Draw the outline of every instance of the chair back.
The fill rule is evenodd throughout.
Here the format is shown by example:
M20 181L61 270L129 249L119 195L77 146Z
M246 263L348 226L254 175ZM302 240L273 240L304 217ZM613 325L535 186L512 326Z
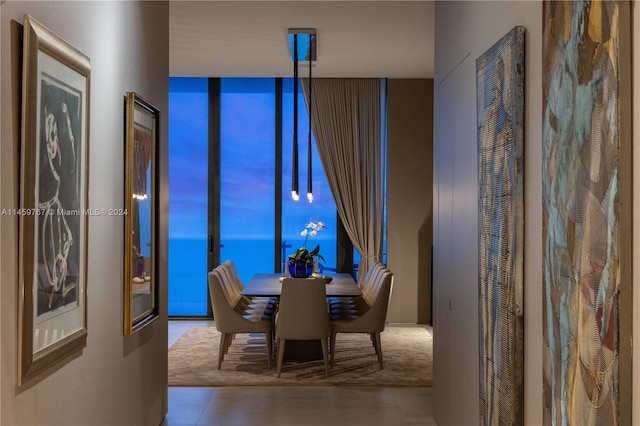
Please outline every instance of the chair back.
M231 319L232 317L237 315L225 296L222 284L215 269L208 273L208 283L210 298L214 315L216 328L221 332L226 332L230 325Z
M390 301L393 288L394 276L388 269L380 278L375 290L375 298L369 309L360 319L363 320L369 324L369 332L382 332L385 327L388 308Z
M370 306L374 303L376 299L381 286L387 273L390 273L386 266L380 263L377 263L373 265L374 267L372 272L368 277L367 281L363 282L362 289L362 293L363 297L369 306Z
M276 327L276 336L286 339L297 340L313 340L325 338L330 335L330 322L326 296L325 279L311 279L285 278L283 281Z
M364 277L358 282L358 286L362 289L366 287L368 283L372 281L375 275L379 273L381 269L384 269L385 267L381 262L377 261L371 263Z
M240 292L233 282L232 278L226 269L221 265L211 270L216 276L219 281L223 294L227 301L230 307L234 308L241 298L242 297Z
M230 275L233 281L237 288L241 291L245 288L245 286L240 277L236 267L233 261L229 259L229 260L224 261L222 265L226 268Z
M385 330L387 313L392 291L394 278L393 274L387 268L371 286L370 301L366 300L369 307L365 312L352 319L344 320L340 320L332 322L335 332L356 332L379 333Z

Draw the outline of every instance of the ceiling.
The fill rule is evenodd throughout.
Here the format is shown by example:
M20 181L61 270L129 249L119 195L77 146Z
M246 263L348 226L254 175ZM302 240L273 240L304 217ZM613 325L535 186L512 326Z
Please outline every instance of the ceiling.
M293 63L288 51L287 34L289 28L315 28L317 32L317 59L313 68L313 77L362 77L433 78L434 30L434 1L243 1L174 1L170 2L170 76L242 77L289 77L293 75ZM301 63L300 74L306 75L309 66Z

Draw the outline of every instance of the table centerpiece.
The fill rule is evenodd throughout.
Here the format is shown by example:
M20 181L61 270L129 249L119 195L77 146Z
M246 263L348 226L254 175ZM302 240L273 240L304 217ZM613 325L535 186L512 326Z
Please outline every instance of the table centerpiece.
M307 247L308 238L316 236L318 232L325 229L325 223L318 221L319 222L309 221L301 232L301 236L305 237L303 246L297 249L295 253L289 256L287 264L290 276L297 278L307 278L315 272L317 272L317 259L324 260L323 256L319 253L320 249L320 245L318 245L312 250L308 250Z

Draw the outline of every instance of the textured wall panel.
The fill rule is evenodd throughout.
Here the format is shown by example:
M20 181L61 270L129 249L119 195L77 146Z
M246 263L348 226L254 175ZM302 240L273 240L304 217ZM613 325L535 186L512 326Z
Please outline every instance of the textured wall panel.
M543 231L544 295L543 361L544 423L563 425L620 425L621 366L620 359L620 291L624 275L621 268L621 212L623 208L621 193L621 110L621 45L629 35L624 33L623 17L628 15L628 4L610 1L544 2L543 21Z
M523 424L523 299L523 215L523 174L524 60L524 27L516 27L476 60L477 98L479 209L478 223L479 245L479 303L480 425Z

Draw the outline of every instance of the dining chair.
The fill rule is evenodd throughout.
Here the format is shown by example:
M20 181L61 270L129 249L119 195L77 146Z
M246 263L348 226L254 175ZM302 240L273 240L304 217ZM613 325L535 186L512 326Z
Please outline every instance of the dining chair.
M370 284L371 288L369 292L363 296L364 306L359 306L356 311L350 306L339 309L332 308L330 325L331 325L330 347L331 351L331 365L333 365L336 345L336 335L339 333L368 333L378 358L378 362L381 370L383 369L383 361L380 334L385 329L387 312L390 299L392 293L394 277L392 272L385 268L384 272L378 275L376 279Z
M270 316L274 322L277 309L277 297L274 301L268 300L258 300L242 295L234 281L226 265L222 264L212 270L217 277L222 287L223 294L230 306L241 314L246 315ZM228 341L225 353L227 352L231 343L237 336L233 333L227 337ZM273 338L271 344L273 348ZM272 338L274 337L272 332Z
M360 283L360 287L362 294L361 296L345 297L332 297L328 298L330 306L332 312L337 310L341 311L350 310L352 314L360 313L364 310L368 309L375 299L375 286L379 286L380 283L379 276L389 270L382 263L377 261L371 264L365 276Z
M219 278L218 272L215 269L208 273L208 284L214 317L214 322L217 330L221 333L217 368L221 370L221 364L235 334L240 333L264 333L266 342L268 368L271 368L271 363L273 344L273 313L253 314L248 314L243 310L236 307L229 303L229 299L225 296L223 286Z
M231 283L232 282L238 290L238 292L242 292L244 290L245 286L240 277L237 269L234 262L230 259L226 259L220 266L227 272ZM254 303L268 303L274 306L276 306L278 302L278 297L256 296L242 296L247 300L249 300Z
M310 278L306 279L296 278L285 278L282 283L282 287L276 324L277 352L277 377L280 377L286 344L286 340L320 340L322 349L325 371L325 377L328 377L328 339L331 331L326 294L325 280L321 278Z
M213 269L214 274L217 276L222 286L224 294L229 304L235 308L244 310L248 314L261 314L266 313L268 314L275 313L277 304L276 300L273 301L268 299L255 299L242 295L228 270L223 264Z

